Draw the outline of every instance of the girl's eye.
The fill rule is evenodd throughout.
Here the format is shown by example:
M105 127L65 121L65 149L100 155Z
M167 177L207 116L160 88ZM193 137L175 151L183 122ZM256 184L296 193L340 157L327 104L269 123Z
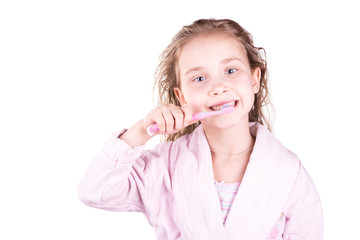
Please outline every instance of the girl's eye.
M201 76L196 78L192 81L196 82L200 82L205 80L205 77Z
M232 74L236 72L238 70L234 68L231 68L227 70L226 73L228 74Z

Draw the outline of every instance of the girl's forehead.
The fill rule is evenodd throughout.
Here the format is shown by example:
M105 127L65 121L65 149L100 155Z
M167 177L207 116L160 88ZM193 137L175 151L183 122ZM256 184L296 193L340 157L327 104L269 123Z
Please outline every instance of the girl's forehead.
M234 37L227 34L209 34L205 35L200 35L192 39L184 45L179 54L179 64L183 70L190 65L199 64L204 63L204 64L218 61L219 62L229 58L240 58L242 61L247 62L247 57L245 48L241 42Z

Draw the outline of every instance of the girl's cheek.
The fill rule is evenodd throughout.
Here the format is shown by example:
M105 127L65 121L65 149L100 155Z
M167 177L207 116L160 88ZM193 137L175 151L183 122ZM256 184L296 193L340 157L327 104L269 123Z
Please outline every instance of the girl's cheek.
M194 96L191 100L191 102L189 102L189 104L191 108L194 113L197 112L204 111L205 101L201 98L195 95Z

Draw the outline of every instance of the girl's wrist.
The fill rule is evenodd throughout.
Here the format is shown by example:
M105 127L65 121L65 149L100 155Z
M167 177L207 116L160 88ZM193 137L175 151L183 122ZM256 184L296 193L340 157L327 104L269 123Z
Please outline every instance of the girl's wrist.
M151 139L151 135L150 137L146 130L145 128L144 130L143 124L143 120L140 120L133 126L129 129L122 135L118 138L127 142L131 147L135 147L143 145L149 140Z

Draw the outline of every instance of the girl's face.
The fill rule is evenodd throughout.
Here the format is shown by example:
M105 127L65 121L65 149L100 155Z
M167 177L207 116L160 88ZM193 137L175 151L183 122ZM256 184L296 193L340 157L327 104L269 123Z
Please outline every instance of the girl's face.
M216 106L221 106L227 103L235 106L235 111L230 113L207 118L202 120L203 124L213 125L220 128L225 128L230 127L242 121L248 121L248 114L253 105L254 99L254 95L259 91L260 75L261 73L259 68L251 71L247 58L245 49L236 39L228 35L211 34L209 35L199 36L192 40L184 46L180 53L178 64L178 71L181 89L176 88L175 93L182 106L186 106L191 108L193 113L216 110Z

